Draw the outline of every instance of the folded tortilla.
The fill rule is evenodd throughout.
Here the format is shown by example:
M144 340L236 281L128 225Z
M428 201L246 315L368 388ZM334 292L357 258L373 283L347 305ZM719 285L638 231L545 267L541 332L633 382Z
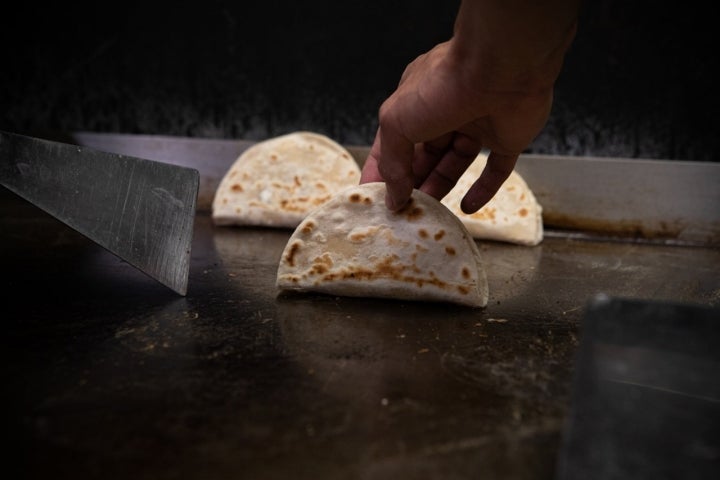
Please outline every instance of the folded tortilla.
M477 245L458 217L437 200L415 189L408 205L398 212L390 212L383 202L386 190L384 183L368 183L347 188L310 213L292 234L282 254L278 268L276 284L280 290L310 291L340 296L377 297L408 300L449 302L475 307L484 307L488 300L488 284Z
M276 137L257 143L243 152L232 165L218 186L212 205L212 219L216 225L237 225L294 228L304 219L308 212L327 201L341 189L358 184L360 177L360 168L349 152L342 146L324 135L301 131Z
M466 170L452 190L442 199L442 203L457 215L475 239L493 240L529 246L537 245L542 241L544 233L542 218L542 208L526 182L517 172L513 171L494 197L480 210L472 214L466 214L460 209L461 200L468 190L481 174L487 162L488 156L484 153L480 153L470 167Z

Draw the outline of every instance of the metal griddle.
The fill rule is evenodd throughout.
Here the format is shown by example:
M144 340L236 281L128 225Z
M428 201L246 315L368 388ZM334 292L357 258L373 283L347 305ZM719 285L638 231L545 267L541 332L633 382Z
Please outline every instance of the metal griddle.
M276 265L291 231L277 229L214 227L206 207L224 170L250 142L79 133L75 139L81 145L198 168L201 177L187 297L180 298L80 235L10 193L1 192L0 245L3 261L4 320L2 378L6 400L4 424L11 440L9 467L31 478L202 478L331 479L448 478L552 479L570 403L575 354L582 335L581 321L587 304L597 293L628 298L716 305L720 300L720 254L710 206L678 220L692 223L692 228L659 228L652 214L631 218L635 228L602 229L613 222L561 215L544 189L538 186L540 200L558 223L537 248L479 241L486 264L491 298L487 309L477 310L444 305L312 295L277 295L274 286ZM526 157L520 165L532 189L543 173ZM704 202L715 193L684 185L685 201ZM694 174L713 185L704 164ZM583 159L589 169L599 167L603 160ZM616 184L605 187L620 192L633 186ZM672 162L658 168L686 169ZM360 159L365 150L360 146L352 150ZM622 212L599 209L612 217ZM548 158L546 169L558 167Z

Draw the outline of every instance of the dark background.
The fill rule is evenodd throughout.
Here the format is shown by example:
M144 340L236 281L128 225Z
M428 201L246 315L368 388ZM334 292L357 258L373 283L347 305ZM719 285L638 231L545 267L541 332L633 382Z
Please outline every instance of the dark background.
M377 124L377 109L386 96L392 92L406 63L450 36L459 1L310 1L306 2L209 0L204 2L97 2L87 5L58 2L50 4L26 2L4 10L0 18L3 65L0 75L0 130L43 136L75 131L138 133L216 138L261 139L299 129L318 131L346 144L371 144ZM549 123L527 152L710 161L720 158L715 36L716 22L709 5L650 1L585 0L578 33L556 88L556 101Z

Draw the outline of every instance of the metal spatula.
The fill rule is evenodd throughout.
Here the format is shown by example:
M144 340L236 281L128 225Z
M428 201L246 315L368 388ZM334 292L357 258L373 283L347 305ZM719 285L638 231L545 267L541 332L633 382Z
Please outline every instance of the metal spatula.
M181 295L185 295L187 290L190 254L199 182L198 170L58 142L0 131L0 184L12 191Z

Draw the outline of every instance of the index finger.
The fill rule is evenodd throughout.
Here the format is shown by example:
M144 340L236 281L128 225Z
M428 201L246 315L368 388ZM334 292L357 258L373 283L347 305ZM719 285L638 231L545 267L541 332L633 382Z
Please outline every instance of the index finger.
M386 121L381 117L380 127L378 133L380 145L380 156L375 158L378 170L386 185L387 192L385 201L388 208L394 211L401 209L408 202L414 187L414 179L412 167L412 163L414 152L414 143L397 130L392 124Z

